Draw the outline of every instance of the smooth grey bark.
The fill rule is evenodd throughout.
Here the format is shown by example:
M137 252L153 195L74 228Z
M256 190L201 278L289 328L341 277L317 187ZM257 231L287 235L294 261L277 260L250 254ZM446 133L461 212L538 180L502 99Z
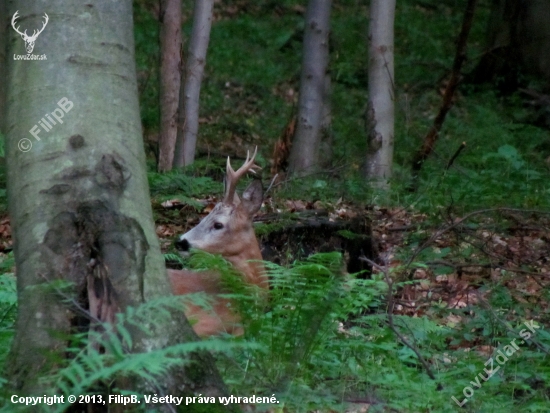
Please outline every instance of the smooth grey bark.
M368 146L364 169L365 177L372 181L374 185L383 188L387 188L392 170L394 139L394 30L395 0L371 0L368 42L369 63L368 74L369 93L367 111Z
M19 307L15 334L5 372L14 395L42 395L47 390L39 379L59 368L59 362L66 357L67 337L75 331L75 302L92 313L94 305L103 307L93 315L102 320L112 320L114 312L169 294L170 289L152 218L141 133L135 67L131 0L91 0L84 3L61 0L51 0L48 4L49 24L36 43L35 52L48 55L45 61L9 60L7 114L8 203L13 233ZM193 355L191 367L174 369L158 381L155 388L164 393L182 396L197 392L210 395L220 395L226 390L208 353ZM168 324L148 326L157 334L152 338L136 328L132 329L133 352L144 352L197 338L182 312L173 315ZM19 10L23 21L30 25L43 14L43 4L30 0L18 0L9 11ZM67 292L69 303L56 294L35 288L60 279L74 283L73 289ZM12 33L9 42L11 49L9 54L25 54L23 42ZM129 383L134 391L143 392L148 384L137 380ZM51 125L48 131L39 123Z
M204 71L213 15L213 8L214 0L195 0L194 5L192 33L190 39L185 72L183 76L184 82L180 97L180 110L178 134L174 159L174 166L179 167L189 165L194 162L199 124L199 102L201 85Z
M177 136L177 127L180 85L181 77L181 52L182 48L181 19L182 15L181 6L181 0L161 0L160 5L160 59L160 122L158 171L162 172L169 171L172 167Z
M319 164L319 154L323 108L323 98L325 87L325 78L327 70L329 55L329 39L331 0L309 0L305 17L305 26L302 63L296 132L289 159L289 172L298 175L303 175L315 171Z

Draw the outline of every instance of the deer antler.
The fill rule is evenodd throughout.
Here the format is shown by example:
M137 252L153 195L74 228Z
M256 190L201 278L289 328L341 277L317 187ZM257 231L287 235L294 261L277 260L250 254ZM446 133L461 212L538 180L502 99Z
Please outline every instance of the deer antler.
M24 33L23 33L19 31L19 25L17 28L15 25L16 21L18 17L18 11L16 11L12 18L12 19L11 23L13 28L16 32L22 36L26 37L26 29Z
M226 172L225 189L225 193L223 203L227 205L232 205L239 199L235 192L237 184L241 177L245 175L249 171L255 173L255 168L261 169L259 166L254 164L255 157L257 153L257 146L251 158L249 155L251 154L247 150L247 156L244 164L236 171L233 170L230 163L230 159L228 156L227 163Z
M39 34L44 30L49 20L48 14L44 13L44 19L43 25L41 29L37 31L35 29L33 32L32 38L36 39Z
M19 17L18 15L18 11L16 11L12 18L12 26L16 32L20 35L25 39L36 39L40 33L44 30L49 20L48 14L44 13L44 17L45 21L43 23L43 27L39 30L34 30L32 36L28 36L26 33L26 29L23 33L19 30L19 26L15 26L17 18Z

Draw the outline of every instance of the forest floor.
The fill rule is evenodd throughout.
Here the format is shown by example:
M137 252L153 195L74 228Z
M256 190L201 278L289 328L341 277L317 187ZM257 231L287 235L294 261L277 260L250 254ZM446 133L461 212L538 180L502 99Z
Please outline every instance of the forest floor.
M366 41L368 11L363 1L335 1L331 25L331 50L333 167L306 179L289 179L271 191L255 221L260 240L276 225L269 225L276 214L295 220L312 214L330 222L363 222L373 245L363 253L378 265L360 288L351 291L344 299L358 299L361 312L339 314L344 327L317 335L320 350L300 359L300 375L296 372L295 391L285 412L345 411L344 402L383 406L372 411L413 413L457 411L454 398L467 400L465 412L547 412L550 401L550 180L550 133L543 115L549 111L524 92L539 90L539 79L522 79L522 90L504 95L494 84L476 85L465 82L460 85L434 151L422 168L417 192L409 192L411 155L418 149L441 104L441 93L451 68L464 5L460 1L398 1L395 28L395 92L396 116L394 174L388 194L373 191L360 173L366 150L365 114L367 93L367 64ZM273 148L295 116L298 95L304 7L298 0L249 2L244 0L217 2L201 96L199 156L194 167L165 174L156 174L151 151L148 174L156 229L163 253L172 253L174 238L192 228L216 204L222 184L224 156L243 157L247 149L259 146L258 162L269 172ZM158 94L158 2L147 0L135 1L136 57L145 149L155 148L159 125ZM275 391L268 378L282 368L263 352L256 359L248 353L234 355L232 363L219 366L232 391ZM542 327L492 378L479 384L476 374L531 321ZM479 1L468 45L468 57L462 73L471 73L483 51L491 1ZM0 169L0 274L14 272L10 222L6 214L5 173ZM293 325L276 343L275 354L301 332ZM381 292L377 283L386 271L393 283L391 298ZM192 2L185 0L184 36L190 33ZM468 143L450 169L447 164L462 142ZM295 305L284 303L281 318L291 319ZM323 398L323 402L312 407L311 399ZM292 255L282 264L294 266ZM354 236L347 228L341 236ZM319 246L326 240L319 235Z
M423 213L418 213L399 207L371 207L367 209L351 204L322 202L323 211L332 222L360 218L366 220L370 224L376 264L396 269L394 275L402 281L415 281L401 290L395 298L397 312L411 316L423 316L433 302L445 302L448 307L459 309L484 300L485 296L490 293L489 289L480 290L484 280L490 280L509 289L511 295L519 302L538 302L538 311L547 312L550 304L540 294L550 285L550 212L534 211L510 208L498 208L473 211L460 217L451 211L441 211L440 222L435 222ZM202 212L183 209L177 224L172 213L163 215L163 209L172 209L182 204L177 201L169 201L156 205L157 219L156 231L164 252L171 250L174 239L196 225L202 217L208 214L216 201L215 197L196 201L206 206ZM301 200L283 200L275 209L270 198L263 203L269 206L257 215L256 221L265 222L262 217L269 215L274 208L278 213L299 214L304 211L317 211L318 203ZM424 265L420 268L410 265L416 262Z
M455 331L454 337L446 339L445 350L438 356L434 353L427 363L434 369L438 358L451 365L456 362L454 354L471 352L481 359L489 359L500 346L488 337L487 324L497 323L509 334L513 334L516 320L535 320L542 325L547 325L550 306L548 293L550 282L550 212L510 208L497 208L471 211L460 216L449 208L440 210L437 217L405 208L357 205L339 200L334 203L327 202L268 198L256 219L263 226L274 210L279 214L296 215L320 210L334 222L359 219L368 222L373 243L373 261L383 268L373 270L373 274L385 269L397 286L391 299L392 314L420 320L427 319L443 328L449 328ZM182 209L178 224L173 222L174 214L169 212L179 201L168 201L155 207L157 218L157 232L164 250L171 250L174 237L185 232L212 208L217 199L210 197L195 200L206 207L202 214L197 210ZM371 401L350 399L345 412L370 411ZM539 342L535 344L548 353L549 348ZM403 333L410 340L416 341L413 333ZM353 325L353 318L344 322ZM488 313L483 315L480 309ZM399 411L417 411L405 409Z

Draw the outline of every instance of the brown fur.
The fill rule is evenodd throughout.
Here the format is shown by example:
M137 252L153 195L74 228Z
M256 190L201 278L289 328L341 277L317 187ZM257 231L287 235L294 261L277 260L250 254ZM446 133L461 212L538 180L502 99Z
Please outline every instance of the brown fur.
M240 317L230 309L231 304L229 300L217 297L217 295L223 292L220 287L219 273L211 272L194 272L187 270L172 270L168 269L168 274L174 295L182 295L199 292L204 292L212 296L214 300L212 312L195 305L187 304L185 311L186 316L193 326L193 328L200 337L205 337L218 334L222 332L226 332L230 334L239 335L243 333L242 329L239 325Z

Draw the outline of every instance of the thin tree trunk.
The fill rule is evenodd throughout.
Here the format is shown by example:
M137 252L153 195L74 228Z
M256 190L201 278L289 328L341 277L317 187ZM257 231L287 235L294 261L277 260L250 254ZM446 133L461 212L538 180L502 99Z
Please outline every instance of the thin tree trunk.
M300 90L298 106L298 124L291 151L289 162L289 172L299 175L303 175L312 172L319 166L319 153L323 108L323 95L325 88L325 78L327 70L329 55L329 35L331 0L309 0L305 18L305 28L303 48L302 70L300 81Z
M467 42L472 23L477 0L468 0L462 23L461 30L458 40L457 47L450 78L447 84L443 97L441 106L437 115L420 148L414 156L412 163L412 180L411 190L416 190L418 186L418 176L424 162L432 152L436 143L447 114L452 106L453 100L452 100L460 80L462 64L466 58L466 50Z
M48 3L49 25L39 38L41 48L47 55L47 61L10 60L7 79L10 85L7 107L8 204L13 231L19 305L15 335L6 366L6 374L12 394L27 395L52 394L41 379L56 372L67 356L68 337L75 331L76 304L87 310L88 316L111 322L115 313L171 293L154 226L147 182L136 82L131 0L91 0L86 4L64 0L52 0ZM216 397L226 391L209 353L191 355L192 366L170 370L154 384L138 379L126 387L122 381L113 382L119 389L186 396L194 392ZM172 314L168 324L146 326L157 333L153 338L137 328L131 330L133 346L131 352L142 353L197 339L182 312ZM22 17L39 16L43 13L42 5L30 0L15 1L10 13L20 10ZM60 280L74 283L65 300L50 290L41 289L49 282ZM9 41L13 48L9 53L24 53L23 41ZM22 151L20 143L24 138L33 144L29 151ZM213 411L227 411L234 408L216 406ZM188 405L188 411L196 411L194 405Z
M195 0L192 33L189 42L189 48L186 65L184 85L180 99L182 103L180 110L178 136L174 161L177 167L188 165L194 162L199 122L199 101L202 79L204 71L212 21L214 0Z
M162 172L171 170L177 135L177 122L181 73L181 53L182 47L181 24L181 0L161 0L160 19L161 23L160 36L161 54L160 75L160 114L159 157L158 170Z
M387 188L389 179L391 178L394 146L394 32L395 0L371 0L370 9L369 36L369 68L368 72L369 94L367 113L367 120L368 146L364 169L366 178L372 181L374 185L383 188Z

